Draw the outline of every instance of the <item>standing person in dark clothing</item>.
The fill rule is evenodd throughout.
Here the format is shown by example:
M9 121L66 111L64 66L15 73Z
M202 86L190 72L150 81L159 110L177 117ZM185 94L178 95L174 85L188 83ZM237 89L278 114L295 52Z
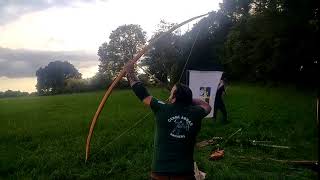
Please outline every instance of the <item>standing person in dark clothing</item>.
M221 111L223 116L222 118L222 122L224 123L228 123L229 121L227 119L227 112L222 98L223 94L226 94L225 88L225 84L224 80L220 80L216 94L214 106L214 110L213 119L215 121L217 117L217 111L219 110Z
M201 127L201 121L212 110L209 104L199 99L192 99L192 92L189 87L181 84L177 84L172 88L169 99L169 103L162 102L150 95L140 80L136 76L133 68L133 64L130 64L125 67L127 74L127 78L135 94L146 106L150 107L155 115L155 125L154 148L153 158L151 172L151 180L195 180L194 171L194 161L193 157L194 147L196 141L196 137Z

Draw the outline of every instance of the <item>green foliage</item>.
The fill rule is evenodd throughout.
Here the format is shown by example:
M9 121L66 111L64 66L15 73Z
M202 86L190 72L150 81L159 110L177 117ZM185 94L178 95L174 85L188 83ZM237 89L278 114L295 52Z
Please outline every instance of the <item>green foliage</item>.
M41 95L56 94L64 92L65 82L68 78L81 79L81 75L78 71L73 65L66 61L62 62L63 61L53 61L55 62L50 62L48 65L43 68L42 67L38 69L36 73L37 79L37 83L36 87L39 94Z
M99 68L99 72L106 75L110 77L114 77L121 69L126 62L134 57L134 56L138 51L146 42L146 34L139 25L131 24L129 25L124 25L120 26L110 34L109 39L110 39L109 43L105 42L99 47L98 54L100 63Z
M96 75L89 79L89 83L90 87L93 87L91 88L97 90L100 89L106 89L110 84L112 81L111 77L105 74L101 73L97 72L99 73L96 73Z
M320 79L315 77L320 77L319 59L320 55L318 50L320 9L318 0L307 0L305 1L297 0L225 0L220 4L220 8L217 12L213 12L207 17L202 19L189 31L184 34L179 36L172 34L157 43L147 56L146 60L146 64L149 68L158 78L163 80L170 79L171 83L178 81L181 73L183 75L182 82L184 82L186 73L183 71L185 63L189 58L186 69L205 70L224 70L229 78L238 80L249 81L291 83L316 86L320 84Z
M11 97L15 97L28 96L29 94L30 93L26 92L17 91L8 90L3 92L0 91L0 98Z
M32 97L10 98L0 99L0 179L134 179L138 180L148 179L151 163L153 148L154 120L152 115L148 116L142 123L116 141L107 146L107 144L151 111L142 104L134 95L132 91L124 90L118 90L113 93L103 110L96 126L91 146L91 156L88 162L84 163L85 151L85 142L88 131L88 126L104 93L98 92L65 95ZM239 128L243 128L242 132L234 136L233 140L270 140L273 144L290 146L292 149L282 149L255 147L229 142L224 147L226 153L224 159L217 161L209 161L208 157L213 147L211 146L195 150L195 159L200 169L207 173L208 179L316 179L318 174L310 170L266 160L262 161L241 159L238 156L299 160L313 160L318 159L318 141L315 114L315 93L282 87L276 88L266 88L249 85L238 84L229 86L225 100L231 123L227 125L221 124L219 118L217 123L212 123L211 119L204 120L198 139L199 141L217 136L227 137ZM164 89L151 89L151 94L163 100L167 98L168 94Z
M244 16L246 13L240 18L236 18L232 30L229 32L227 41L225 43L225 48L223 61L226 67L226 71L233 78L256 81L268 81L293 82L297 83L301 82L313 85L319 84L319 81L312 80L313 77L319 76L319 63L317 63L319 56L319 51L314 48L318 45L316 41L319 31L318 27L319 7L315 0L309 0L305 1L293 0L288 1L282 0L254 0L250 5L250 10L251 14ZM237 12L236 9L231 8L231 12Z
M146 74L141 74L139 75L138 76L139 80L145 84L146 85L151 84L151 82L150 77Z
M65 83L64 92L76 92L74 93L86 91L90 90L90 87L87 80L75 78L69 78L65 80Z
M154 44L152 49L145 55L147 57L142 60L142 62L143 66L147 66L149 72L162 82L166 84L170 78L171 81L173 78L178 72L174 71L174 66L177 62L177 61L181 57L179 53L180 53L179 45L176 44L178 39L180 38L178 34L174 33L171 33L171 34L164 37L159 40ZM158 36L163 32L165 32L169 29L175 24L163 21L161 21L155 34L153 37L154 38Z
M228 30L228 35L224 45L223 51L217 52L219 61L223 63L225 67L225 71L230 78L243 80L256 81L289 82L309 84L314 85L319 84L319 82L311 79L320 75L318 70L319 66L318 60L319 55L319 51L315 49L318 35L319 17L319 4L314 0L302 1L294 0L290 1L280 0L255 0L251 1L243 0L235 1L225 0L221 5L221 9L217 12L223 14L232 21L232 28Z

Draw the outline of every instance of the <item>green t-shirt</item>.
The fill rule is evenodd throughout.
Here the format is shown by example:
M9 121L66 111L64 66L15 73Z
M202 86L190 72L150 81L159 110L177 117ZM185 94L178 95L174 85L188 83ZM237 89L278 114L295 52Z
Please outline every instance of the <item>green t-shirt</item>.
M170 174L182 174L193 173L193 157L194 147L197 135L201 127L201 120L207 115L204 109L199 106L184 106L180 104L166 104L154 98L153 97L150 106L155 115L156 119L156 124L154 142L155 149L154 151L152 167L152 171L157 173Z

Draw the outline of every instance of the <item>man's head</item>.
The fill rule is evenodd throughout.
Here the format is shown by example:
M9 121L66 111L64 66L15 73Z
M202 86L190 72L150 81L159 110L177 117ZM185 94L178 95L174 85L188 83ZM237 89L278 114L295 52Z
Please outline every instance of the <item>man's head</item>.
M172 103L177 103L187 105L191 105L192 103L192 93L191 89L187 86L183 84L178 83L173 86L173 87L170 94L169 101Z

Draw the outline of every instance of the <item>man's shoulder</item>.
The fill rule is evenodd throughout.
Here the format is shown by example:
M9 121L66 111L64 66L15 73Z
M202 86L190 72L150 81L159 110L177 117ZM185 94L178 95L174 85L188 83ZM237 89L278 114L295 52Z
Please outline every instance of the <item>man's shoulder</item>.
M163 105L168 105L166 103L154 97L152 97L152 101L154 104Z
M158 98L152 97L152 99L150 105L150 106L155 112L160 110L166 107L167 105L166 103L162 101L157 99Z

